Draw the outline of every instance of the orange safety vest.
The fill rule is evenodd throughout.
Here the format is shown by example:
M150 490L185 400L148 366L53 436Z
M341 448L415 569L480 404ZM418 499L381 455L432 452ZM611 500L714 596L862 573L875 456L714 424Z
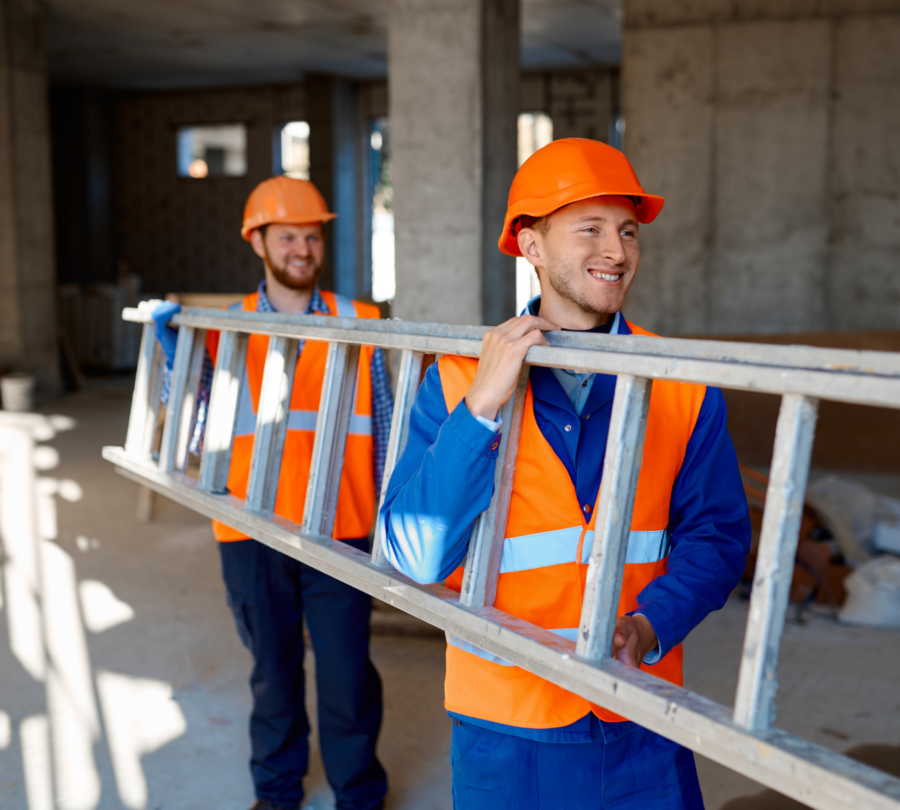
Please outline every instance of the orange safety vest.
M275 513L297 523L302 521L328 347L326 342L307 340L297 360L275 508ZM374 452L372 424L371 364L373 348L363 346L360 352L355 404L346 445L334 532L334 539L367 537L372 527L376 505L374 479ZM245 498L254 443L256 421L269 338L263 335L250 334L243 387L240 395L227 488L236 497ZM331 312L342 317L381 318L377 306L357 302L327 291L319 291ZM248 539L246 535L218 521L212 520L213 530L217 540L225 542ZM219 332L209 332L207 339L207 349L212 358L216 358ZM244 311L257 312L258 292L244 298L242 305Z
M529 384L494 607L575 641L578 632L594 526L593 504L580 504L568 471L540 431L534 416L532 390ZM671 494L705 395L705 387L657 380L653 384L643 454L634 507L618 616L638 609L638 595L652 580L666 572L670 545L669 512ZM460 639L448 636L445 705L449 711L502 724L536 729L565 727L592 711L603 721L620 721L625 719ZM448 412L452 411L465 396L477 372L477 360L446 355L437 361ZM641 668L661 678L681 686L683 651L680 644L654 665ZM449 587L459 591L463 572L462 566L446 581ZM633 335L651 334L630 324Z

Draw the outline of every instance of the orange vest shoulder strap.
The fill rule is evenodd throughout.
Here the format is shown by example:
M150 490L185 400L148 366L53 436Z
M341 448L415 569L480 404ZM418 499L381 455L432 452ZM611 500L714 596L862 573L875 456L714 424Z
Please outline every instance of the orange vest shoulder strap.
M330 310L329 314L336 316L380 319L381 313L377 306L356 301L326 290L320 290L320 295Z
M638 336L642 336L657 337L659 336L646 330L638 326L627 320L626 321L633 335Z
M444 355L437 361L444 395L448 413L452 413L459 403L464 398L476 376L478 367L478 359L449 355Z

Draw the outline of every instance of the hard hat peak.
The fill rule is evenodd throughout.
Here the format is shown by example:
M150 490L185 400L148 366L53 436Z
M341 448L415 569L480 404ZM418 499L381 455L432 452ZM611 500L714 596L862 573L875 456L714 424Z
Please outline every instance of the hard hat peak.
M254 229L271 224L303 224L324 223L338 216L328 211L327 205L316 187L309 181L281 175L270 178L257 185L247 199L241 233L245 240L250 241L250 234Z
M569 204L599 196L625 196L634 198L638 222L651 223L663 207L664 198L645 192L628 160L622 152L599 141L582 138L567 138L554 141L538 150L524 162L518 171L511 186L503 231L498 243L500 251L509 255L520 256L515 223L522 216L541 218Z

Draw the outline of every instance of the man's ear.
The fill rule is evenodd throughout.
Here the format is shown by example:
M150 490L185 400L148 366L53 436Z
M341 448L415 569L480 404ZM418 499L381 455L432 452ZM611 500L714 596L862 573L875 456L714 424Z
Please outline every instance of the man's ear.
M261 230L257 228L252 231L250 235L250 244L257 256L262 259L265 259L266 255L265 247Z
M536 268L544 264L543 257L544 247L543 240L540 233L531 228L522 228L519 232L517 237L519 249L522 255L530 264Z

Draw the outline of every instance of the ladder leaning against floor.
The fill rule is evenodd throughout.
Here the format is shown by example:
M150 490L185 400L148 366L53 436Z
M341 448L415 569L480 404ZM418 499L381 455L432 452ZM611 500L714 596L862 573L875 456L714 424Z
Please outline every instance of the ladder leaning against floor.
M154 338L149 306L124 310L124 319L145 324L125 447L105 447L102 454L125 476L539 676L626 717L733 770L820 810L900 810L900 780L772 726L778 660L809 467L819 398L879 407L900 408L900 354L596 334L551 333L548 346L531 347L515 394L502 411L504 430L491 505L477 520L470 540L461 594L439 585L418 585L389 567L377 536L371 557L331 538L361 345L400 350L401 360L382 494L406 440L410 415L426 355L445 354L479 357L484 327L188 308L173 318L179 337L161 439L157 439L164 361ZM654 378L782 395L756 569L733 710L610 658L651 388ZM525 400L528 364L618 375L578 639L576 643L493 608ZM327 341L329 346L302 525L273 515L299 340ZM249 334L270 335L245 501L228 494L226 485ZM189 437L203 361L206 329L220 332L199 481L186 475Z

